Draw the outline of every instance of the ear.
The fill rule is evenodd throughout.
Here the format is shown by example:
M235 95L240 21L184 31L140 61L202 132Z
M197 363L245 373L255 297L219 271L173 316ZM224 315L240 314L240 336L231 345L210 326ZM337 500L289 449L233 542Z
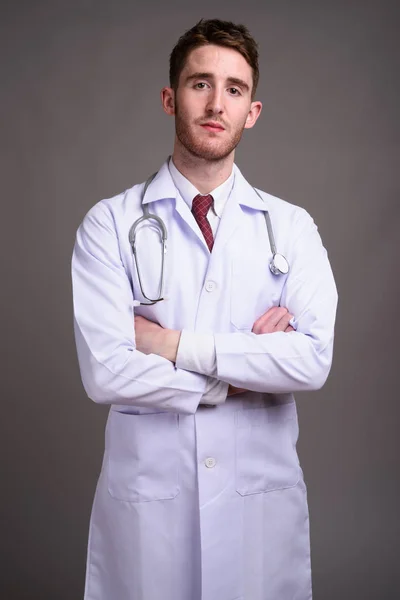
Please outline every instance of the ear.
M164 87L161 91L161 100L163 109L169 116L175 115L175 93L173 89L169 87Z
M251 103L251 106L248 114L246 119L245 126L246 129L252 128L255 124L257 120L260 115L262 108L262 103L258 101L256 101Z

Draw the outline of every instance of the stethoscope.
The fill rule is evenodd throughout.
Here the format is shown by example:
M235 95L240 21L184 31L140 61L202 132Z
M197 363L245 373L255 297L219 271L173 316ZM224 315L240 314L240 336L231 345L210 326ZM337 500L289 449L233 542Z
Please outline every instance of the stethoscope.
M140 289L143 296L148 302L134 301L134 306L145 305L152 305L166 299L163 295L164 281L164 271L165 255L167 251L167 230L165 225L161 218L150 212L147 204L143 204L146 192L150 184L158 173L156 171L146 182L142 194L141 201L142 205L143 215L134 222L129 231L129 239L132 249L136 267ZM158 298L150 298L144 292L137 254L137 244L136 235L138 226L146 220L155 222L161 238L161 270L158 294ZM281 254L277 252L271 221L268 211L264 211L264 213L272 256L269 267L273 275L286 275L289 271L289 264L286 258ZM264 200L257 190L253 188L256 193L264 203Z

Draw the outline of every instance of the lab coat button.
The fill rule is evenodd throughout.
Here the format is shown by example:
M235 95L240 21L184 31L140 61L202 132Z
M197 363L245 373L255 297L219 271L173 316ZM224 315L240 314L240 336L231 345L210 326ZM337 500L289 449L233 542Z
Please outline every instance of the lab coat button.
M205 461L205 466L208 468L213 468L216 464L216 459L212 457L208 457Z
M205 289L209 292L215 291L214 290L216 286L216 283L214 281L208 280L205 285Z

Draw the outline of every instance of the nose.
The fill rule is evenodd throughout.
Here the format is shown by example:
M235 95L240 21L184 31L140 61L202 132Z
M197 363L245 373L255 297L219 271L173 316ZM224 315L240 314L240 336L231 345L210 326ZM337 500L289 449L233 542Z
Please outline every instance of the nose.
M223 91L216 88L214 88L210 94L208 98L206 109L209 114L221 114L223 111Z

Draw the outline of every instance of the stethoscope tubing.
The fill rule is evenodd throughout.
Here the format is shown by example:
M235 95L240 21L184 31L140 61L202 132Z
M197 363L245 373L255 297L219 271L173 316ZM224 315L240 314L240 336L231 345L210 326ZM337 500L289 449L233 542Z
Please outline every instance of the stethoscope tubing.
M143 189L141 201L142 205L143 215L136 220L132 225L129 231L129 241L131 245L137 271L140 289L143 296L148 302L141 302L135 301L135 305L151 305L166 299L162 297L164 285L164 274L165 256L167 249L167 239L168 235L166 226L162 219L149 211L148 205L144 203L145 195L149 186L158 173L156 172L147 180ZM157 223L162 245L161 250L162 255L161 266L161 274L158 294L158 298L150 298L144 293L142 280L140 272L136 246L136 235L138 226L146 220L152 220ZM277 252L276 244L269 212L267 209L264 213L272 258L269 266L272 273L277 276L282 275L286 275L289 271L289 264L285 257ZM264 201L260 193L253 187L257 195Z

